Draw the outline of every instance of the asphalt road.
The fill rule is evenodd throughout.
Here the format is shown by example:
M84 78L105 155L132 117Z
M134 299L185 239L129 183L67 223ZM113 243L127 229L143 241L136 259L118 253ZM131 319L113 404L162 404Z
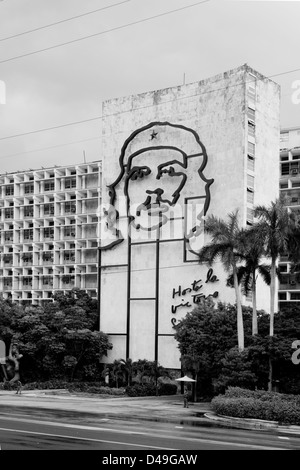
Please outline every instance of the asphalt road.
M21 413L16 412L0 413L0 449L6 451L27 450L72 450L125 451L133 455L137 452L145 452L150 455L160 455L164 452L177 454L183 451L188 455L203 450L295 450L300 449L300 436L288 436L265 431L244 430L213 427L201 426L177 425L172 423L145 422L98 418L98 422L87 423L83 417L79 418L71 414L64 413L64 419L59 413L53 414L53 418L39 419L35 416L31 416L29 410Z

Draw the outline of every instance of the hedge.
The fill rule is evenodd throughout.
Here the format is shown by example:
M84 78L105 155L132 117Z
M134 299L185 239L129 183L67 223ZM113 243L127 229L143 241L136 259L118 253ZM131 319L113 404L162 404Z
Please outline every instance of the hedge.
M258 390L256 391L238 388L239 387L229 387L226 391L224 395L219 395L213 398L211 402L212 408L217 414L222 415L242 418L259 419L279 422L279 424L300 425L300 397L297 395L282 394L275 392L271 392Z

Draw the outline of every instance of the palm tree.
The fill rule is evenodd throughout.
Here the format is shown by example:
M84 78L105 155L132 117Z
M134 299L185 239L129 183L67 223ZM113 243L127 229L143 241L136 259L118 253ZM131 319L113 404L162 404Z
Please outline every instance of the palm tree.
M133 363L132 359L128 358L126 360L122 359L120 359L121 366L124 371L125 374L127 379L127 385L130 386L132 382L133 368Z
M219 257L226 271L232 273L233 277L233 284L235 289L237 310L237 324L238 346L240 351L244 351L244 334L242 310L240 291L237 274L237 263L241 258L242 249L241 242L241 230L238 224L238 209L228 215L228 222L211 215L206 218L204 226L204 231L211 236L211 242L201 248L198 254L200 264L201 263L205 263L211 266L216 260Z
M269 335L274 336L274 324L275 302L276 293L275 288L275 284L277 272L277 262L280 255L288 251L289 240L291 232L291 218L286 206L285 206L282 198L278 198L267 207L259 205L254 208L254 217L258 217L258 221L254 226L254 230L256 234L256 240L263 243L264 249L264 254L271 259L270 276L270 329Z
M250 292L252 295L252 336L258 334L257 317L256 287L257 273L256 275L257 270L268 286L270 283L270 265L261 262L264 253L263 248L263 244L258 242L255 231L248 229L242 229L240 233L241 241L243 246L242 251L243 251L241 259L245 262L245 266L238 266L237 271L238 282L242 287L242 292L246 297ZM233 287L233 273L227 279L227 285Z
M254 217L258 217L258 221L255 225L254 228L256 232L257 240L261 240L263 242L265 255L271 259L270 278L270 321L269 334L271 338L274 336L274 324L275 302L276 292L275 287L277 268L277 262L280 255L288 252L289 242L291 236L292 220L287 208L284 203L284 198L278 198L268 206L263 206L259 205L254 208ZM269 367L268 390L272 391L273 373L273 368L271 354L269 357Z

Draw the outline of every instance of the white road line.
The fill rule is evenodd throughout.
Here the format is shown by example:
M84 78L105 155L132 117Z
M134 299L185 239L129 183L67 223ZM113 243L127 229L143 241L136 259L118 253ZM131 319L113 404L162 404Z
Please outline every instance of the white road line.
M113 441L98 439L80 437L64 435L57 434L45 433L30 431L21 430L5 428L0 428L0 430L25 434L31 434L41 436L54 437L66 439L70 439L84 441L88 441L102 443L122 445L138 447L149 449L166 450L180 450L178 449L170 448L166 448L154 446L137 444L128 443L128 442Z
M161 447L144 445L115 441L109 441L100 439L96 439L71 436L39 432L20 430L5 428L0 428L0 430L6 431L15 432L26 434L32 434L36 435L45 436L57 437L66 439L83 440L97 442L132 446L136 446L144 448L164 450L180 450L175 448L165 448ZM287 449L269 446L258 445L252 444L247 444L231 442L227 441L206 439L201 438L197 439L179 438L175 438L175 440L180 440L193 441L198 443L202 443L211 444L222 446L231 446L261 450L287 450Z

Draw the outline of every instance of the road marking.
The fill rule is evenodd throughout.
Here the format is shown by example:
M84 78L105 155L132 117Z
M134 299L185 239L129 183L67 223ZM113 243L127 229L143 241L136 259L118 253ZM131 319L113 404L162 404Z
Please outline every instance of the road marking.
M278 436L279 439L291 440L289 439L291 438L287 437Z
M100 439L87 438L81 437L72 436L56 434L38 432L21 430L15 429L4 428L0 428L0 431L6 431L25 434L31 434L41 436L54 437L66 439L70 439L82 441L88 441L102 443L113 444L138 447L147 449L168 450L180 450L175 448L166 448L154 446L151 446L147 444L142 445L142 444L131 443L119 441L112 441Z

